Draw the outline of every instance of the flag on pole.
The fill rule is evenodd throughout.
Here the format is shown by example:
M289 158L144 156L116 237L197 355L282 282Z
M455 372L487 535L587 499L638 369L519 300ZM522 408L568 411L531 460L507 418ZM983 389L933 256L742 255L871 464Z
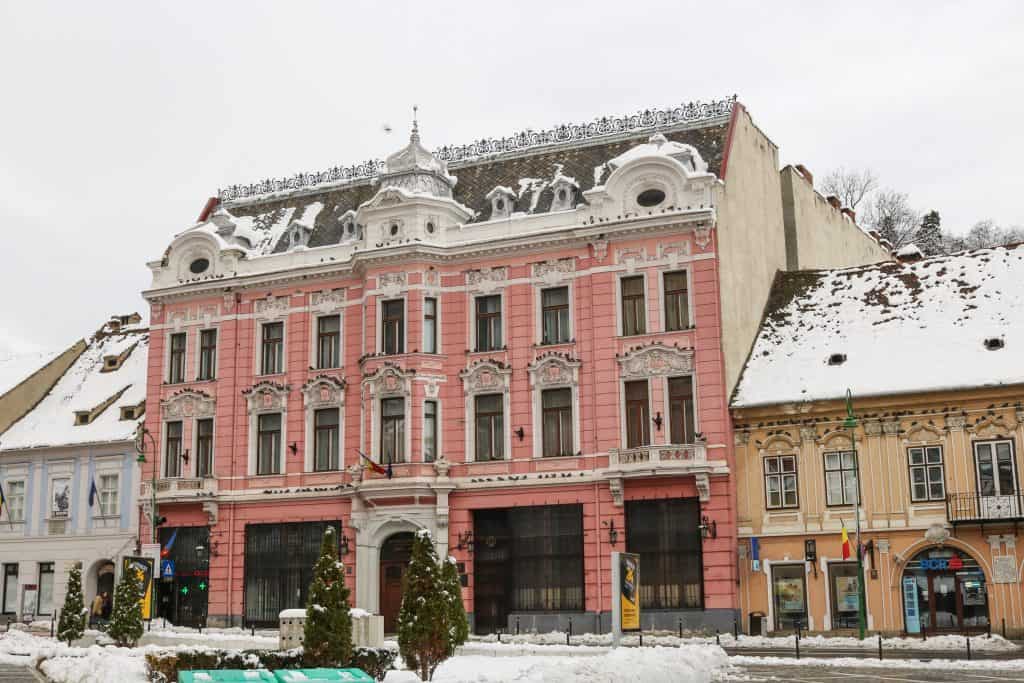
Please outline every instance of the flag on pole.
M2 483L0 483L0 516L2 516L3 509L6 504L6 500L5 495L3 489Z
M372 459L360 450L357 452L365 462L364 469L368 469L376 473L390 476L389 472L390 464L388 469L386 469Z
M177 536L178 530L179 529L175 528L167 542L166 546L163 547L160 552L160 556L165 559L169 557Z
M842 560L849 560L851 556L851 545L845 525L845 523L842 523L841 538Z
M89 494L88 504L91 509L93 507L98 497L98 492L95 480L93 477Z

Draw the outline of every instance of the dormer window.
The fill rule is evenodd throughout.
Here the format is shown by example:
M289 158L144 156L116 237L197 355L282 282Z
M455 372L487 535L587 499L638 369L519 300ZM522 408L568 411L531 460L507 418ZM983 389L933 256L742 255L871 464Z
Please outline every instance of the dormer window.
M345 212L341 218L341 232L343 241L351 241L357 239L357 225L355 219L355 215L354 211L350 210Z
M91 415L90 411L75 411L75 426L81 426L88 425L91 421Z
M389 236L393 237L397 236L399 232L399 226L396 222L389 225Z
M122 406L120 409L120 420L125 421L137 419L143 416L145 412L145 402L143 401L138 404L133 406Z
M502 186L497 186L484 197L491 203L491 219L498 219L510 217L514 206L515 194L510 188Z
M657 206L664 202L666 195L661 189L649 189L641 192L637 195L636 200L639 206L648 208Z
M1005 345L1004 339L996 337L984 339L984 345L987 350L993 351L1002 349Z
M207 270L210 264L208 259L204 258L198 258L190 262L189 269L192 274L201 274Z
M553 196L551 208L551 212L568 210L574 208L575 204L575 198L578 187L574 179L558 174L552 183L552 188Z
M109 372L118 369L120 365L120 358L117 356L105 356L104 361L103 370Z
M846 362L847 358L846 354L840 353L834 353L829 356L828 361L828 365L833 366L838 366L843 364Z
M436 224L432 221L428 221L425 226L427 234L433 235L436 231Z

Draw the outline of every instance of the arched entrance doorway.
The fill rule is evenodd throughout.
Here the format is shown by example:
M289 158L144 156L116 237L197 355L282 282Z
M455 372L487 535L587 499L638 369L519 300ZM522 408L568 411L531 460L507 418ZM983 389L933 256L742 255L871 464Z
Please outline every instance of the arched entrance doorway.
M407 569L411 554L413 536L412 532L401 532L388 537L382 545L380 553L380 612L384 619L384 629L386 633L393 633L397 631L397 619L401 604L402 596L402 579Z
M113 598L115 579L115 566L113 562L108 561L99 565L97 569L96 588L95 595L101 595L106 594Z
M907 633L920 633L923 628L929 631L985 630L989 623L985 574L978 562L967 553L953 547L934 547L921 552L909 561L904 569L902 586L905 626Z

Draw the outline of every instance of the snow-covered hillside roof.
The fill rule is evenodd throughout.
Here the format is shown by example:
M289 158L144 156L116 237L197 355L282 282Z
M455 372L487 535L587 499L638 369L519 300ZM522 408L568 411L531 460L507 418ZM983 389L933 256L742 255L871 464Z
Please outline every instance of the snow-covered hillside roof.
M15 354L11 353L5 354L0 354L0 397L5 394L55 359L63 351L46 351L42 352L36 352Z
M0 436L0 449L8 450L129 440L133 438L139 419L121 420L121 408L140 404L145 398L148 343L148 331L134 327L114 333L108 324L89 341L86 349L38 404ZM106 358L120 358L120 367L102 373ZM76 424L76 413L90 413L89 424Z
M925 259L914 263L887 263L839 270L781 273L775 283L757 339L733 397L733 407L840 398L849 387L855 397L1024 383L1024 244Z

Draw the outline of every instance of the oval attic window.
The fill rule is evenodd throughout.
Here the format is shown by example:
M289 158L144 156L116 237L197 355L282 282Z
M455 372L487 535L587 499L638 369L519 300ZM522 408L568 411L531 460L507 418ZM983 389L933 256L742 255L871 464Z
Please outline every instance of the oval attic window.
M393 236L397 235L399 230L398 225L397 223L394 223L390 225L390 235Z
M427 222L426 227L426 229L427 233L432 234L435 232L435 226L433 222Z
M644 207L652 207L661 204L665 199L665 194L662 190L656 189L649 189L640 193L636 198L637 204Z
M204 272L208 269L209 265L209 260L205 258L199 258L192 261L189 267L190 271L194 274L199 274Z

